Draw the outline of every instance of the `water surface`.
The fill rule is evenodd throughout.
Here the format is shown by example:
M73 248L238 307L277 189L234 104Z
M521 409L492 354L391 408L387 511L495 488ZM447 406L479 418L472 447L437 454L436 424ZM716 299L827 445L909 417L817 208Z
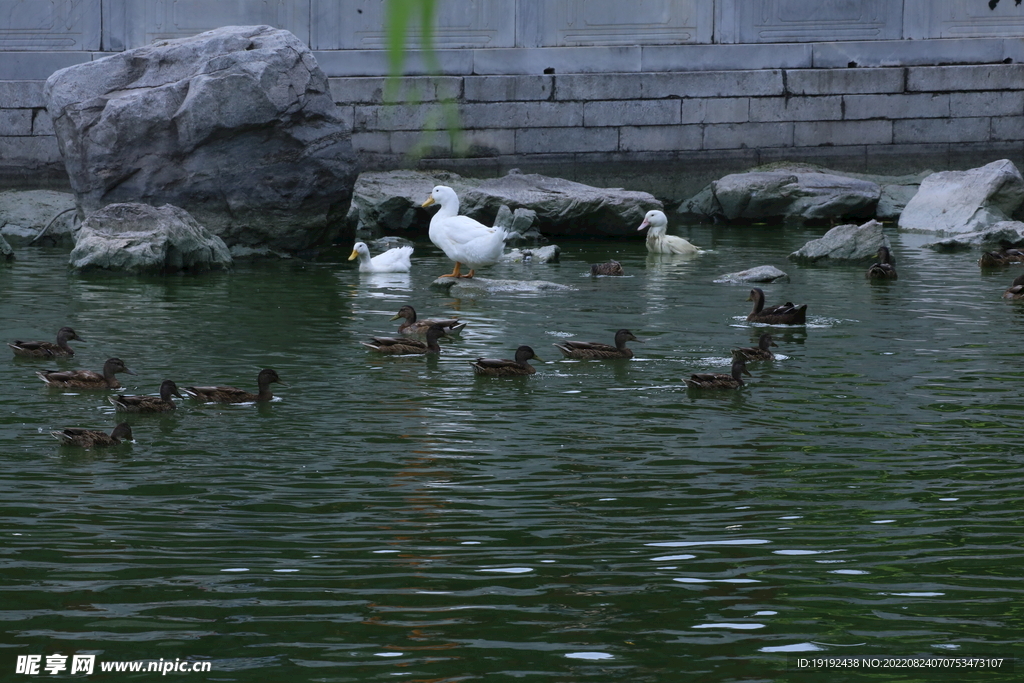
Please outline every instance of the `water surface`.
M501 680L678 681L683 673L708 681L788 681L794 655L1000 655L1019 652L1022 549L1021 355L1024 305L999 299L1017 271L981 272L972 253L940 254L921 248L922 238L892 234L900 281L869 284L861 266L801 267L785 257L822 230L696 227L681 232L711 252L694 259L651 259L636 242L564 242L562 263L501 265L481 275L553 281L573 286L572 293L508 294L459 301L428 285L451 266L430 244L418 246L411 275L360 276L341 249L318 260L240 264L233 272L196 277L128 278L68 274L63 252L23 249L13 267L0 269L0 313L5 339L50 338L65 324L86 339L74 360L49 363L10 358L0 363L0 445L3 498L0 670L12 675L17 654L97 654L97 660L210 660L214 672L188 678L231 681ZM164 378L187 384L230 384L254 390L258 369L273 366L287 384L268 405L214 406L186 402L171 416L130 416L136 443L106 451L62 448L47 432L69 425L110 429L118 420L103 394L46 389L33 372L53 366L97 369L115 354L139 374L122 378L131 393L154 393ZM748 286L713 283L720 274L764 264L788 271L791 282L764 286L769 304L789 300L810 305L807 326L773 328L780 360L750 365L749 387L739 392L694 393L681 381L693 371L727 371L730 348L754 345L765 328L746 323ZM440 359L376 357L357 342L397 329L389 319L406 302L424 317L458 315L470 323L459 339L444 340ZM568 338L608 342L621 326L645 340L631 362L563 361L552 343ZM479 356L510 357L519 344L530 344L544 360L529 379L475 378L468 362ZM591 279L588 263L621 260L628 277ZM927 671L873 671L876 680L935 680ZM1007 671L956 674L970 680L1018 680Z

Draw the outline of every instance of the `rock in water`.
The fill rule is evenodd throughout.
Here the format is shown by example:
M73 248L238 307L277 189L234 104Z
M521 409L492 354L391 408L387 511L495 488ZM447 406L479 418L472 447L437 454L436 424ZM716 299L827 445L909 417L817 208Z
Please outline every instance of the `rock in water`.
M923 180L918 191L907 204L898 221L900 230L946 234L969 233L985 231L1000 222L1007 221L1024 202L1024 178L1011 161L1003 159L979 168L962 171L946 171L933 174Z
M890 244L883 232L883 224L873 219L859 226L852 224L837 226L828 231L823 237L805 243L803 247L788 256L792 260L812 262L863 261L874 259L880 247L890 248Z
M109 205L87 217L76 238L76 245L70 256L70 265L77 270L103 269L132 273L171 273L183 270L194 272L229 267L233 260L223 240L207 231L185 211L175 206L167 205L159 208L141 204L122 203Z
M348 129L331 96L326 78L307 46L289 32L266 26L220 28L189 38L166 40L52 73L45 86L47 107L80 209L88 213L110 203L135 202L181 206L230 245L263 246L294 252L330 243L342 229L357 171Z

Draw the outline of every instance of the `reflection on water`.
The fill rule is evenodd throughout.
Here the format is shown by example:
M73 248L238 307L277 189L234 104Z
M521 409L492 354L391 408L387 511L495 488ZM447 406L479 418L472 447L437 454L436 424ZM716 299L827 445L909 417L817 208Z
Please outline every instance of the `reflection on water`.
M705 680L789 680L787 657L802 652L881 655L1014 654L1021 594L1010 567L1020 565L1020 345L1024 305L999 299L1013 272L980 272L971 254L938 254L921 248L921 239L893 236L901 280L877 285L866 280L861 266L797 266L785 258L820 230L693 227L683 235L708 251L695 258L648 258L641 241L564 243L562 264L507 264L486 275L573 284L576 292L455 299L428 284L450 264L428 245L418 246L410 274L361 275L341 256L254 264L200 277L138 278L69 275L62 252L24 250L12 268L0 269L0 312L6 338L48 339L64 324L86 337L74 359L50 364L10 358L0 364L0 446L5 497L3 609L9 667L17 654L96 653L100 660L209 659L222 680L488 680L496 674L557 680L677 681L679 672L701 672ZM136 443L106 451L62 449L47 432L70 425L109 429L120 418L102 396L47 390L32 374L43 367L97 368L111 355L135 369L124 391L155 394L161 380L254 388L259 369L273 366L287 384L270 404L223 406L186 401L171 415L129 415ZM768 263L786 271L791 281L763 286L769 301L808 301L809 325L771 328L778 358L748 365L752 375L743 391L691 392L681 380L696 371L726 372L732 347L755 346L764 326L747 323L749 285L713 283L722 274ZM443 340L441 357L380 357L357 342L398 330L391 318L406 303L424 317L458 316L469 323L461 336ZM620 327L643 339L631 361L563 360L551 344L568 338L608 342ZM532 378L475 378L469 362L479 356L508 357L526 343L546 359ZM622 262L627 277L580 277L610 257ZM988 672L985 680L1014 681L1014 673ZM880 680L908 680L906 673L876 672Z

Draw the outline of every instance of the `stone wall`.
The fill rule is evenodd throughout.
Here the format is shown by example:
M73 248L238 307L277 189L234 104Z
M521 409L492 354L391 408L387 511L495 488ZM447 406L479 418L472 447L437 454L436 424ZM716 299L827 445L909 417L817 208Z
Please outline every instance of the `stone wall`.
M219 25L265 23L287 28L309 44L330 80L333 96L352 120L354 144L366 167L441 166L467 174L496 175L514 167L600 184L645 189L673 200L690 195L711 178L762 163L786 159L804 160L851 171L891 173L972 166L1003 157L1024 163L1024 6L1003 0L992 11L985 0L646 0L642 4L595 0L440 0L437 35L439 76L426 78L422 52L410 51L400 94L385 104L384 77L387 71L382 0L51 0L0 0L0 181L0 185L62 185L63 166L42 97L42 84L54 70L161 39L190 35ZM463 132L454 142L444 128L455 110Z

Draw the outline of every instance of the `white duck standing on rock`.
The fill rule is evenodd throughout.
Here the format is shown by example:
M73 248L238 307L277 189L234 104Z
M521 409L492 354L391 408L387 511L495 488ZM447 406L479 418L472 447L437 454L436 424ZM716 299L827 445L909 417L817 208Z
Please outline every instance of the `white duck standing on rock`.
M700 250L684 238L667 234L668 219L661 210L652 210L647 212L643 221L637 231L648 229L646 244L648 252L659 254L674 254L693 255L698 254Z
M358 268L359 272L379 273L409 272L411 268L411 257L414 247L408 246L395 247L371 258L369 250L366 244L361 241L354 244L352 252L348 260L360 259Z
M494 264L499 261L503 253L506 234L504 229L497 227L489 227L467 216L458 215L459 207L459 198L452 188L439 185L433 188L430 196L421 206L426 207L436 203L441 206L431 219L428 232L430 240L448 256L455 264L453 272L440 277L473 277L476 268ZM471 269L468 275L461 275L461 268L464 264Z

